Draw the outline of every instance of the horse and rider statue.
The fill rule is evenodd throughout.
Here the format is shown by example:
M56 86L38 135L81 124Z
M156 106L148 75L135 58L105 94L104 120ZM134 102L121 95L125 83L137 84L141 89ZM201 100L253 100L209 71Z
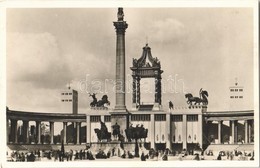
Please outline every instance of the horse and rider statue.
M100 121L101 127L100 129L96 128L94 130L97 135L99 143L100 142L104 140L108 141L107 142L111 141L111 132L108 132L107 126L106 126L104 122Z
M97 101L96 94L97 93L90 94L89 92L89 97L92 97L93 100L90 104L91 107L104 107L105 103L106 104L109 106L110 105L110 101L108 100L108 96L107 95L103 95L101 99L102 100Z
M202 105L208 105L208 101L207 97L209 96L207 91L202 89L202 87L199 92L200 97L193 97L193 95L191 93L185 94L185 98L189 99L187 100L187 104L191 105L195 105L199 104L199 106L202 102ZM191 103L195 102L194 103L194 104Z
M129 143L130 142L133 140L135 140L137 143L137 140L141 140L143 138L144 140L144 142L147 137L148 133L148 129L146 129L142 126L144 125L142 123L140 127L138 123L135 128L134 126L133 128L132 124L131 124L128 129L125 129L125 133Z

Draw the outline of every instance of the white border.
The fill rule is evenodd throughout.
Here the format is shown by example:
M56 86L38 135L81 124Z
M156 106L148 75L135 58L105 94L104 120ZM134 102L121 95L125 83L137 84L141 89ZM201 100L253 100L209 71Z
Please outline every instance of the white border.
M61 1L29 0L17 1L19 0L10 0L6 1L0 2L0 38L0 55L1 53L0 62L2 62L0 67L1 77L1 85L0 91L1 95L0 106L2 113L1 120L4 125L1 129L1 135L6 135L6 118L5 114L6 108L6 56L5 58L6 50L5 42L6 40L5 34L6 30L5 28L6 18L6 8L99 8L103 7L108 8L127 7L132 7L136 8L143 7L151 8L166 7L249 7L254 9L254 101L255 105L254 109L255 119L255 161L202 161L198 162L194 161L177 161L157 162L149 161L145 162L125 161L110 161L66 162L42 162L26 163L16 162L18 163L10 162L6 162L6 138L2 138L1 145L1 166L4 167L117 167L180 167L235 167L259 167L259 141L258 137L259 129L259 118L259 65L258 48L259 44L258 37L258 0L214 0L208 1L204 0L181 0L183 1L163 0L159 1L153 0L138 0L140 1L132 0L93 0L69 1L65 0Z

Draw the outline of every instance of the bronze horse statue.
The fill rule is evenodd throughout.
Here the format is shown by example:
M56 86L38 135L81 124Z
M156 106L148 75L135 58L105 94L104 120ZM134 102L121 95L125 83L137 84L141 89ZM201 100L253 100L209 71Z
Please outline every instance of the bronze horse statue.
M147 137L148 133L148 129L145 129L142 124L140 128L138 125L135 127L130 126L128 129L125 129L126 136L128 140L128 142L130 142L134 139L137 142L138 139L142 140L140 139L144 138L144 142Z
M196 102L193 104L196 105L202 103L203 105L207 105L208 103L208 98L207 100L208 94L209 93L205 90L200 89L200 97L193 97L193 95L191 93L185 94L185 98L189 99L187 100L187 104L192 105L193 105L192 102ZM203 98L200 98L201 97Z
M101 99L102 100L97 101L96 95L94 92L93 94L89 94L89 97L90 95L93 99L93 100L90 104L91 107L104 107L105 104L110 105L110 101L108 100L108 96L107 95L103 95Z
M101 127L101 129L95 128L94 130L97 135L99 142L105 139L108 141L111 141L111 132L108 132L107 128L104 122L100 121Z

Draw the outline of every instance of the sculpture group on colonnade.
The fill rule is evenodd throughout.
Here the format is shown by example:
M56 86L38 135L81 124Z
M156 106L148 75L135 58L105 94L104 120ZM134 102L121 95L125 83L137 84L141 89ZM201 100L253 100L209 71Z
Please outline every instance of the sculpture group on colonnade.
M208 98L208 92L205 90L204 90L201 88L199 92L200 97L192 97L194 96L190 93L185 94L185 98L189 99L187 100L187 104L192 105L193 105L192 103L193 101L195 106L196 105L202 103L204 105L208 105L208 101L207 96Z
M108 97L107 95L103 95L101 99L102 100L97 101L96 95L98 94L96 93L90 94L89 92L89 97L92 97L93 100L90 104L91 107L104 107L104 106L106 103L109 107L110 104L110 100L109 102Z

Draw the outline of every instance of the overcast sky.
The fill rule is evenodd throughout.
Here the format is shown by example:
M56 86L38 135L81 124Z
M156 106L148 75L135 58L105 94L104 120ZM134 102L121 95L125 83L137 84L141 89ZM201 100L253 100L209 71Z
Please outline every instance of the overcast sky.
M129 25L126 31L126 58L127 88L126 100L128 109L131 109L132 96L131 91L131 71L132 59L141 57L142 49L147 41L151 48L153 57L157 57L161 62L164 93L162 95L163 106L167 110L168 100L172 100L176 107L187 106L184 94L189 92L198 97L200 87L209 92L209 110L229 110L233 107L229 99L229 87L234 85L236 77L239 84L244 87L244 98L238 102L240 109L253 109L253 11L247 8L136 8L124 8L125 20ZM113 80L115 79L116 37L113 21L117 20L117 8L92 9L88 8L74 9L7 9L7 105L10 109L46 112L60 112L60 90L65 89L68 82L72 83L72 88L79 91L79 112L84 114L91 101L87 93L101 89L102 93L97 94L99 100L103 94L107 94L111 102L111 107L114 107L115 99ZM141 90L153 93L142 93L142 102L152 102L154 97L153 88L154 80L144 80Z

